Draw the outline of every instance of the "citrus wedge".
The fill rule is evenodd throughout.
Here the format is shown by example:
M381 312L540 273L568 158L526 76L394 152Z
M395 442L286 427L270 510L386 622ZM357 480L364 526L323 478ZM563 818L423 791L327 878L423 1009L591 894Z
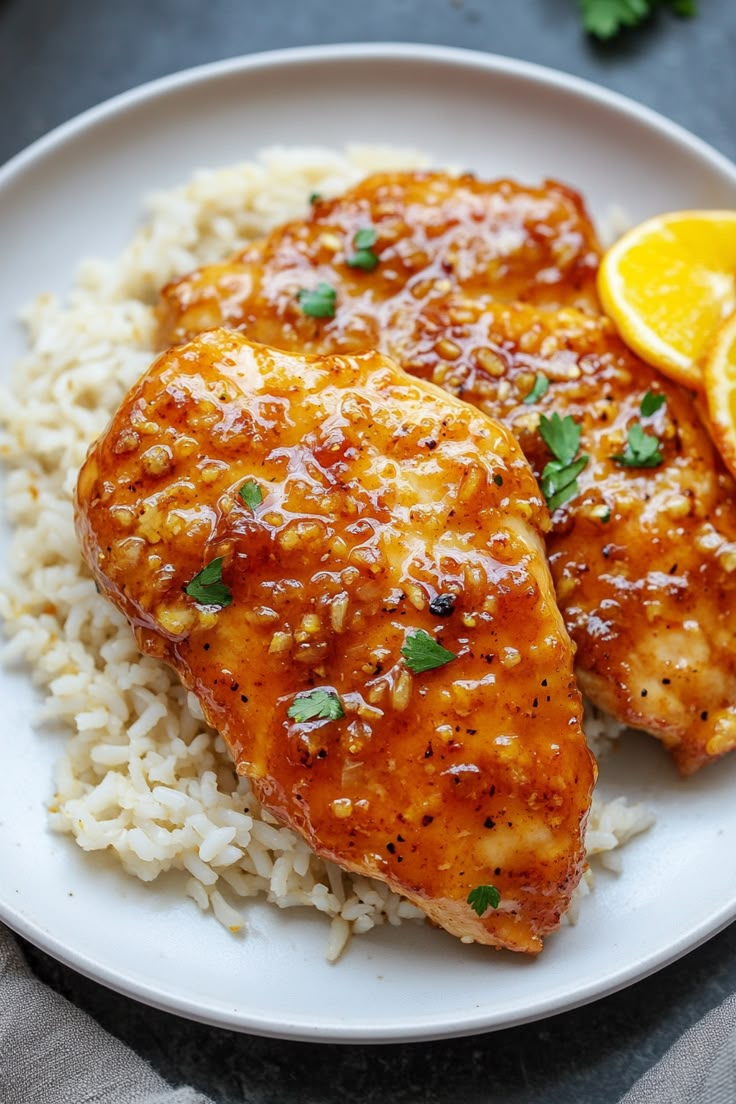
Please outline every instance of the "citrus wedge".
M721 328L706 359L704 369L704 379L710 424L710 430L717 447L730 471L736 478L736 313L734 313Z
M724 318L736 308L736 211L696 211L674 212L657 216L627 231L605 254L598 273L598 291L604 310L611 317L624 341L639 356L675 380L697 390L703 389L702 360Z

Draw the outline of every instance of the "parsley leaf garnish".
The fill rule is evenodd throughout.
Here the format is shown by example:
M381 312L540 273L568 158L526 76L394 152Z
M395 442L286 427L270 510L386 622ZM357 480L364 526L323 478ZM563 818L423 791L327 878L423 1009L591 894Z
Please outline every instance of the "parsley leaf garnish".
M570 414L562 418L554 411L549 419L543 414L540 419L539 430L541 436L556 459L563 464L568 464L572 462L579 448L581 433L581 426L576 423Z
M346 258L347 265L354 268L360 268L367 271L372 271L379 263L379 258L372 248L377 239L377 232L374 227L366 227L357 231L353 239L353 245L356 251Z
M262 491L258 484L251 480L249 480L241 486L238 493L243 502L252 510L263 502L263 498Z
M479 885L470 891L467 898L467 902L480 918L490 908L497 909L500 903L501 895L497 888L492 885Z
M367 249L357 251L346 258L346 262L349 267L362 269L366 271L371 271L375 269L379 263L379 257L371 250Z
M624 467L637 468L651 468L659 466L663 461L663 457L659 447L661 442L653 433L647 433L638 421L629 427L625 452L614 454L611 458ZM664 406L667 400L665 394L647 391L640 403L640 413L642 417L650 417Z
M297 295L299 303L304 314L316 318L333 318L336 310L336 289L321 281L315 289L300 289Z
M534 383L530 391L522 401L526 404L532 404L539 400L547 391L549 387L549 378L543 373L537 372Z
M648 391L643 398L640 405L640 412L642 416L647 417L651 416L664 406L666 402L666 395L659 393Z
M309 194L308 200L309 204L313 205L322 199L321 193L315 191Z
M375 228L371 226L359 229L354 236L353 243L356 249L369 249L374 245L377 239L377 232Z
M300 723L313 720L336 720L344 717L345 713L339 697L335 691L318 688L299 695L287 710L287 716Z
M229 588L222 581L222 571L223 557L217 557L204 567L184 588L186 594L202 605L216 605L222 607L229 605L232 600L232 594Z
M417 674L444 666L456 658L456 654L446 649L424 630L417 630L408 634L400 654L405 658L407 667Z
M541 475L540 486L551 512L579 493L577 478L588 463L589 457L586 453L576 458L580 443L581 428L569 414L563 420L558 413L554 412L549 419L543 414L540 419L539 430L540 434L555 458L546 465Z
M658 467L663 461L663 457L659 449L659 440L651 434L646 433L640 423L636 422L630 426L628 433L627 447L623 453L615 454L612 458L624 467L639 468Z
M697 0L578 0L585 30L600 39L610 39L626 27L634 27L640 25L663 3L667 3L677 16L692 17L697 13Z
M558 507L573 498L579 493L578 476L588 463L589 458L588 454L584 454L571 464L565 465L558 461L550 461L542 472L541 487L549 508L550 512L554 512Z

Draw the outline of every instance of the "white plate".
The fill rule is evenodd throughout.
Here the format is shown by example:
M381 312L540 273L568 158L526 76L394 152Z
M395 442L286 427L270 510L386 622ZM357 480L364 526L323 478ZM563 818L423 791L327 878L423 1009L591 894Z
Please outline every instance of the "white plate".
M26 675L1 673L0 687L6 721L0 740L0 918L49 953L91 977L152 1005L217 1025L296 1039L371 1041L430 1038L466 1034L536 1019L610 993L663 966L715 933L736 915L736 884L731 876L736 839L736 757L683 783L653 740L631 737L616 757L609 789L651 803L658 816L656 828L627 847L623 876L602 875L577 924L553 936L537 962L462 945L440 932L408 925L357 939L337 967L323 961L326 933L323 918L256 905L248 910L250 932L245 940L234 938L167 887L146 888L46 830L44 813L59 737L30 729L33 695ZM114 100L56 131L0 171L0 239L13 276L0 285L0 347L7 362L23 348L16 308L41 290L68 287L78 257L114 254L132 234L145 192L184 180L197 167L232 163L273 142L340 146L351 140L411 145L431 151L436 160L531 182L554 175L582 189L598 216L617 203L638 220L662 209L736 206L736 167L674 125L601 89L530 65L468 52L422 47L370 46L307 49L257 56L176 75Z

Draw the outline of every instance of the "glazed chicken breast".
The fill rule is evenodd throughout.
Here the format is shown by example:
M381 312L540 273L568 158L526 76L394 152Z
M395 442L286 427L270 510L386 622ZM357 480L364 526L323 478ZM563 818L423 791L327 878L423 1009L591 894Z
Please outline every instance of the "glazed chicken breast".
M284 349L354 353L375 347L394 357L405 369L507 421L540 477L553 457L540 434L540 415L572 419L580 432L579 456L589 457L578 477L578 492L554 510L548 546L559 602L577 647L576 668L580 683L593 701L623 722L651 732L665 742L685 775L736 746L736 664L732 644L736 628L734 487L710 441L688 392L669 382L627 350L600 313L594 286L600 251L582 201L573 191L549 180L540 189L433 173L396 173L373 176L337 200L317 202L308 218L278 229L230 263L203 268L164 289L159 310L162 344L186 339L209 325L227 325ZM627 447L629 431L647 436L643 466ZM666 400L654 415L642 415L641 405L648 391ZM322 314L305 312L305 293L321 289ZM538 377L544 392L537 402L533 390Z
M578 455L587 458L577 477L577 493L555 509L547 549L560 607L577 649L576 670L581 689L601 707L628 724L656 734L671 751L683 775L736 747L736 488L695 410L691 394L636 358L617 337L609 320L572 310L550 313L523 305L486 304L457 297L427 309L405 347L415 371L504 421L519 441L539 480L552 457L540 431L540 417L562 411L580 431ZM482 339L497 359L497 372L479 367L471 350ZM439 362L435 350L438 339L453 343L459 354L452 362ZM629 444L632 431L643 435L638 457Z
M391 173L372 176L339 199L314 202L309 218L285 224L229 262L207 266L165 287L159 308L161 347L186 340L207 329L222 326L242 329L258 342L301 353L358 353L392 344L424 304L461 287L468 296L492 295L501 302L527 301L550 309L564 305L599 311L595 287L599 250L593 228L577 193L551 180L538 189L524 188L506 179L489 185L469 176L454 178L442 173ZM338 293L332 306L319 316L305 311L303 291L316 291L322 285Z
M247 776L262 803L320 853L347 869L384 880L456 937L536 954L568 905L584 865L583 833L596 771L581 730L581 699L574 679L571 643L556 604L541 535L550 521L537 484L516 440L503 426L426 382L409 377L383 355L300 357L254 345L236 332L214 331L162 355L129 393L103 437L91 448L78 481L77 524L82 548L100 588L128 617L142 650L171 664L226 740L239 773Z

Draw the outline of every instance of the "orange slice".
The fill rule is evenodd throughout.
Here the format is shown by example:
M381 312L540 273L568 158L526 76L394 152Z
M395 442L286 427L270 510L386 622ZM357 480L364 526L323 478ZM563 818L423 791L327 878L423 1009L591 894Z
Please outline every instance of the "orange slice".
M706 359L704 369L704 379L710 422L710 430L717 447L730 471L736 478L736 313L734 313L721 328Z
M736 308L736 211L684 211L656 216L625 233L606 253L599 268L598 289L602 305L615 324L622 338L638 355L670 377L692 388L703 390L702 359L723 319Z

